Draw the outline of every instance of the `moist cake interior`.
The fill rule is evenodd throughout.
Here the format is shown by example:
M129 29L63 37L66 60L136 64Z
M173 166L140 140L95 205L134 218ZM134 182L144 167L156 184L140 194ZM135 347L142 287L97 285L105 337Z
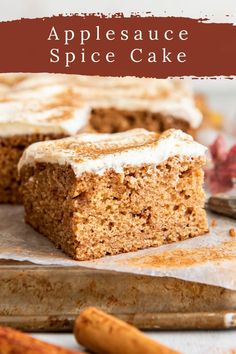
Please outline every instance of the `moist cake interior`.
M17 165L24 149L34 142L62 138L77 132L87 124L87 114L90 110L85 106L79 108L64 106L49 108L42 103L32 101L31 103L16 102L13 104L9 102L1 102L0 105L0 203L20 203L21 199L19 189L20 181L17 169Z
M25 151L19 165L22 182L22 191L26 222L53 241L55 245L77 260L86 260L126 252L177 241L204 234L208 229L204 208L203 175L202 167L205 162L205 149L182 132L169 131L160 136L140 130L117 135L117 139L104 136L86 134L79 137L34 144ZM163 144L171 145L171 138L173 144L167 156ZM188 152L180 154L188 146ZM91 143L92 137L99 140ZM146 155L146 164L142 159ZM156 158L156 164L150 162Z
M146 129L150 131L157 132L161 133L171 128L180 129L185 132L194 136L194 130L188 122L180 118L177 118L173 116L159 113L155 113L148 111L139 111L119 110L115 108L105 109L99 108L97 109L92 109L90 121L90 125L93 130L102 133L114 133L123 132L132 129L138 128L142 128Z

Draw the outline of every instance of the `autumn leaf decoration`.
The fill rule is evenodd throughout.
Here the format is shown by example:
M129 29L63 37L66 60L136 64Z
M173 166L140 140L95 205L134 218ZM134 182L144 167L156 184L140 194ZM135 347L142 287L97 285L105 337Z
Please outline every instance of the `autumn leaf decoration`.
M206 183L209 189L213 193L219 193L228 191L234 187L234 179L236 179L236 145L232 146L228 151L223 137L219 135L212 145L208 146L210 151L212 160L212 167L205 170L205 174L206 178Z

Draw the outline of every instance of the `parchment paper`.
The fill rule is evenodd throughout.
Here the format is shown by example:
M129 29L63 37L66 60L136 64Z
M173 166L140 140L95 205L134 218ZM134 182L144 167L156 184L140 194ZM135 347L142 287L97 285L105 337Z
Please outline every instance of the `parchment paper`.
M45 237L34 231L30 226L25 224L23 218L23 206L14 206L4 205L0 207L0 259L23 261L29 261L36 264L46 265L71 266L76 266L87 267L97 269L110 270L163 277L166 276L213 285L220 286L230 289L236 290L236 237L229 237L229 228L236 228L236 224L235 220L213 214L209 214L210 233L206 235L197 237L184 241L149 249L116 256L108 256L98 260L81 262L74 261L60 251L56 249L52 243ZM217 221L216 226L211 226L211 221L213 218Z

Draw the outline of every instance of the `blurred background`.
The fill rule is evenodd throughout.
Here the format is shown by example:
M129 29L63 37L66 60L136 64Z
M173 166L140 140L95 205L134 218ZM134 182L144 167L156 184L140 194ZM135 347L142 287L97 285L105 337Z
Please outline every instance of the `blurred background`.
M22 18L30 18L48 16L59 14L66 14L84 12L101 12L107 14L117 12L124 12L127 16L132 12L151 12L156 15L169 16L182 16L196 18L208 18L214 22L232 22L236 23L236 0L230 0L219 1L213 0L200 0L196 1L182 0L167 0L163 1L153 0L140 1L134 0L125 1L109 0L88 0L84 1L76 0L58 0L54 1L46 0L10 0L6 1L0 0L0 20L4 21ZM216 80L205 79L203 80L189 80L195 91L205 93L211 108L224 115L225 119L225 123L224 130L230 132L236 129L236 80L220 78Z
M203 121L195 137L199 142L209 147L205 178L207 190L211 193L232 191L233 195L236 196L236 76L233 80L222 77L215 79L202 78L197 80L186 77L183 79L187 81L194 91L195 100L197 105L203 113ZM170 16L196 18L200 18L210 22L216 22L220 23L224 22L236 24L236 0L226 0L222 1L214 0L199 0L195 1L187 0L147 0L143 1L131 0L124 1L118 0L49 0L0 0L0 21L8 21L23 18L39 18L62 14L65 15L80 13L102 13L107 15L121 12L128 16L133 13L138 13L143 15L148 14L165 17ZM199 53L199 58L204 53ZM6 38L0 38L4 42ZM217 37L215 41L217 47Z

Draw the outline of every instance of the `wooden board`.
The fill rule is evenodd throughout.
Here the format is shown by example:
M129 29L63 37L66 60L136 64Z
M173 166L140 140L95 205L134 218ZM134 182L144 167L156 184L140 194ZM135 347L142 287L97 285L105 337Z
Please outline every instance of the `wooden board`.
M217 287L169 278L160 278L105 271L95 271L78 267L40 266L27 263L20 263L8 261L0 261L0 320L1 324L13 326L27 331L64 331L71 330L74 319L85 306L96 306L121 318L143 329L196 329L231 328L236 327L236 292Z

